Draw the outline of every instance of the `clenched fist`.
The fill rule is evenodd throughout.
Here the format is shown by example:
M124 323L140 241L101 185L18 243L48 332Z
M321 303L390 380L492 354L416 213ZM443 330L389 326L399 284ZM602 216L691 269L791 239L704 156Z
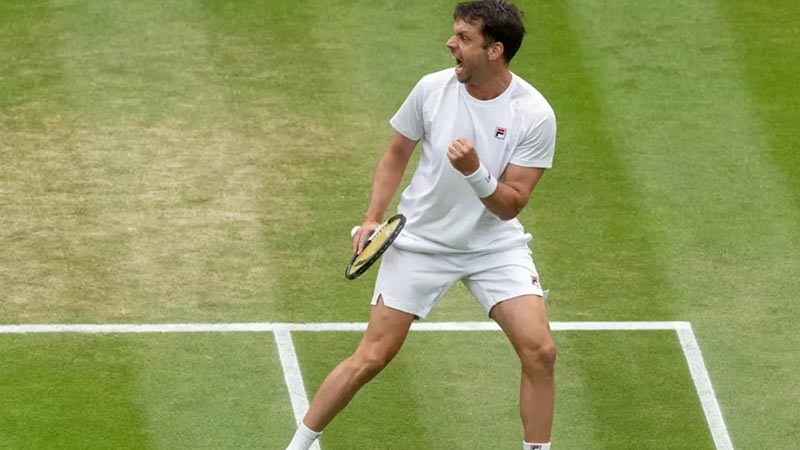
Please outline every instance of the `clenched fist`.
M447 155L453 167L464 175L469 175L475 172L480 167L480 162L477 153L469 140L462 138L456 138L449 147Z

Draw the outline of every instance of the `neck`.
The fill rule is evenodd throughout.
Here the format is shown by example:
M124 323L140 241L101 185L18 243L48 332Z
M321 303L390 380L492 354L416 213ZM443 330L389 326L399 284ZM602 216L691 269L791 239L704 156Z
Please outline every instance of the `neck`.
M470 95L479 100L491 100L501 95L509 86L512 80L512 76L507 67L503 68L489 77L485 81L479 82L468 82L465 87Z

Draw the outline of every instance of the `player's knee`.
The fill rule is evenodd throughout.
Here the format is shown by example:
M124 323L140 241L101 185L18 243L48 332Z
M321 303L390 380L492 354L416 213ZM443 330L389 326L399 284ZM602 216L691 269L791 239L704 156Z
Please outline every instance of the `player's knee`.
M518 351L522 365L524 371L539 374L552 375L555 365L557 353L557 348L555 344L550 338L543 342L532 342L525 345Z
M371 379L386 367L391 359L390 357L376 353L357 353L353 356L353 360L358 378L367 381Z

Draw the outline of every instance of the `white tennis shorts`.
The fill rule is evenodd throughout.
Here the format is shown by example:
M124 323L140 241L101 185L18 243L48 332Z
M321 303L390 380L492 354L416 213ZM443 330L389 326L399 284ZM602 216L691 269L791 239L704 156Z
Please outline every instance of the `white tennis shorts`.
M525 295L544 296L532 258L530 249L526 246L500 252L467 254L433 254L408 251L392 246L383 254L371 304L376 305L380 295L385 306L425 318L455 281L462 281L480 304L488 316L495 305L505 300Z

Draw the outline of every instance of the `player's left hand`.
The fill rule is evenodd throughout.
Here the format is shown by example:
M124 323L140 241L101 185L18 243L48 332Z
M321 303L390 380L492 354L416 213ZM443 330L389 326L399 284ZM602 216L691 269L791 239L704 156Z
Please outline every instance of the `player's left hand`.
M476 152L470 141L465 138L456 138L449 147L447 155L453 167L464 175L469 175L475 172L480 167L480 161Z

